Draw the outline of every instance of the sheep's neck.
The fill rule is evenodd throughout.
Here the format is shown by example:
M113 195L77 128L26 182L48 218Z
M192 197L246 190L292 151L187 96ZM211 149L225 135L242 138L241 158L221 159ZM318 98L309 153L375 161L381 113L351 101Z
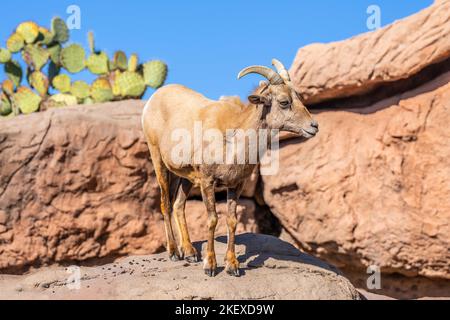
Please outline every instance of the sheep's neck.
M263 118L264 107L262 106L258 106L251 104L249 105L243 109L241 120L238 127L241 129L246 130L252 129L256 131L265 128L265 122Z

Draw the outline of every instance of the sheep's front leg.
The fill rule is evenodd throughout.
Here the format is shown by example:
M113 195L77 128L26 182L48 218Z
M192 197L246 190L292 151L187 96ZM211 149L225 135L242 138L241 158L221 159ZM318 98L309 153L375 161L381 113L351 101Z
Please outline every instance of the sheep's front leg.
M242 190L242 185L235 189L231 189L231 188L227 190L227 209L228 213L227 220L228 232L228 236L227 251L225 257L225 269L227 273L233 276L239 276L239 263L236 257L235 250L235 234L237 222L237 218L236 214L237 208L237 203L240 194Z
M201 187L202 197L207 210L208 216L208 237L207 250L206 254L204 258L204 264L203 268L206 274L211 277L215 276L217 264L216 259L214 248L214 234L218 219L216 210L215 201L215 189L214 182L210 181L202 182Z

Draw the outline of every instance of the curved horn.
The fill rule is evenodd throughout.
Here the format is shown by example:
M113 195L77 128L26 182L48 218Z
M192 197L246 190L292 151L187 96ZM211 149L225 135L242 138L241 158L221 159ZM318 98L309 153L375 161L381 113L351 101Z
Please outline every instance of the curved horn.
M289 74L287 70L284 66L279 60L275 59L272 60L272 65L276 68L278 73L285 82L290 82L291 80Z
M280 75L273 70L267 67L263 66L251 66L244 69L239 73L238 78L239 79L249 74L254 73L259 74L263 76L269 80L270 84L275 85L283 84L284 82Z

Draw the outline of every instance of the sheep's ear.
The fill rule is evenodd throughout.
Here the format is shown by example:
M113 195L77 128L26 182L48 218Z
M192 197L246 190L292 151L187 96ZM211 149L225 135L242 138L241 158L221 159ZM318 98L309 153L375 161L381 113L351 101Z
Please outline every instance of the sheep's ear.
M268 103L268 101L266 97L259 95L250 95L248 98L249 102L256 105L267 105Z

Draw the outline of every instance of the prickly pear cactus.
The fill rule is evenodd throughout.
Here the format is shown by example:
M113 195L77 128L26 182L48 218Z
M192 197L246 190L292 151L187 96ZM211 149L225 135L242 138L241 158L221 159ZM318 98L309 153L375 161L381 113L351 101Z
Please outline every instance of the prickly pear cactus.
M82 101L88 97L90 96L90 85L83 81L76 81L72 84L71 88L70 93L74 96L80 101Z
M50 102L49 106L52 107L56 107L73 106L78 104L78 101L76 97L70 94L66 94L60 93L61 94L56 94L50 97Z
M126 54L122 51L118 51L114 53L113 64L115 67L116 68L122 71L126 71L128 68L128 60Z
M27 44L30 44L35 42L39 35L39 27L36 23L29 21L27 22L22 23L17 27L16 31L19 35L20 34Z
M53 40L61 44L67 42L69 39L69 30L64 20L58 17L54 17L52 21L51 26L51 31L54 35L54 36Z
M11 53L8 49L2 48L0 48L0 63L2 64L6 63L10 61L12 57Z
M112 101L114 97L111 86L107 78L100 78L96 80L95 80L91 87L90 94L90 95L93 99L96 102L103 102Z
M139 63L138 55L134 54L128 58L124 51L116 51L112 59L103 51L97 50L93 32L88 33L89 56L87 57L84 48L77 44L64 45L69 39L70 33L64 20L60 18L53 18L50 30L31 21L20 23L6 42L6 48L0 48L0 64L4 64L3 68L7 79L1 83L0 100L0 114L16 115L20 113L28 113L39 110L43 111L48 108L79 103L83 104L131 98L141 98L148 87L157 88L164 84L167 74L167 67L162 61L151 61L143 65ZM83 81L72 82L67 72L74 74L80 72L86 68L93 74L101 76L90 85ZM24 75L22 68L23 64L13 59L15 53L19 53L26 65L26 77L29 87L20 86ZM57 92L52 96L53 90L49 91L50 83Z
M42 98L27 87L23 87L18 88L17 92L13 96L13 100L14 104L18 107L23 114L29 114L38 111Z
M88 43L91 54L92 54L96 53L95 46L95 42L94 35L92 31L88 32Z
M139 64L139 60L137 55L136 54L132 54L129 59L128 64L128 71L132 72L136 72Z
M109 71L109 64L108 66L109 59L106 53L102 52L98 53L100 54L95 53L91 54L87 60L86 65L90 72L94 74L99 75L107 74Z
M15 60L11 60L4 65L4 69L7 76L14 84L17 87L19 87L22 80L23 74L22 70L19 63Z
M0 94L0 115L2 116L6 116L12 113L12 107L9 99L7 95L3 92L1 93Z
M82 71L85 67L85 50L81 46L76 44L73 44L69 46L62 49L60 56L61 63L63 67L71 73L77 73Z
M61 64L60 61L60 56L62 48L61 47L59 44L54 44L52 45L47 47L47 51L49 52L50 58L52 62L59 66Z
M66 93L70 92L71 88L71 80L69 76L65 74L62 74L58 75L53 78L52 85L55 89L62 93Z
M14 92L14 83L9 79L7 79L2 82L1 87L4 93L8 95L8 96L12 96Z
M23 59L31 69L36 70L41 70L43 66L47 64L49 57L49 52L45 49L37 45L27 45L23 51L22 52L22 57Z
M39 43L39 44L48 46L49 45L53 42L54 36L47 28L40 26L39 27L39 35L36 41Z
M49 81L48 79L42 72L38 71L34 71L34 72L30 74L29 79L30 86L36 90L39 94L41 97L45 97L47 95L49 86Z
M117 80L117 84L120 90L120 94L124 97L139 98L144 94L145 90L145 83L143 77L139 74L135 72L126 71L118 76Z
M16 33L13 33L8 39L6 45L7 45L7 49L12 53L14 53L18 52L23 48L25 44L25 40L24 39L20 34Z
M167 65L163 62L158 60L155 60L148 62L143 65L143 71L145 83L149 86L155 89L161 87L164 83L166 79L168 71Z

